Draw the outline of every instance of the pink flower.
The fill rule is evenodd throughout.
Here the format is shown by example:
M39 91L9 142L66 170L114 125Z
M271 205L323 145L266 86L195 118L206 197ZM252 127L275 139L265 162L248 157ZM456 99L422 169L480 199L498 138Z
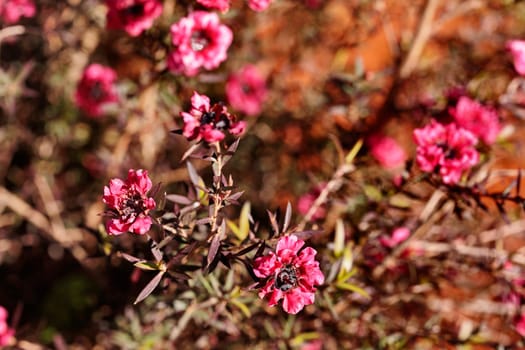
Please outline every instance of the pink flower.
M146 170L141 169L137 170L129 169L128 176L125 181L118 178L111 179L108 186L104 186L104 191L103 202L110 208L109 215L111 218L107 223L106 227L109 234L115 235L119 235L126 232L132 232L138 234L145 234L150 228L153 220L148 216L149 211L155 208L156 204L153 198L147 196L148 191L152 188L152 183Z
M513 57L514 66L516 71L521 75L525 75L525 41L521 40L511 40L506 43L506 47L511 53Z
M522 336L525 337L525 313L523 313L519 319L515 324L516 331Z
M395 229L392 233L390 237L381 237L379 240L382 245L389 248L393 248L403 242L410 236L410 232L408 228L404 227L400 227Z
M468 130L481 139L487 145L494 143L501 129L498 116L495 110L484 106L466 96L461 96L455 108L450 108L450 114L454 117L455 121L458 126Z
M89 115L95 117L102 115L104 112L104 107L111 103L118 101L118 97L116 93L114 83L117 77L115 71L109 67L106 67L99 64L92 64L85 69L82 77L78 85L74 96L76 105Z
M217 14L203 11L196 11L171 26L172 43L176 48L168 55L168 66L171 71L176 74L184 74L188 76L192 76L196 75L201 67L207 70L211 70L217 68L227 57L227 51L233 40L233 35L231 30L226 26L221 24Z
M283 236L278 242L275 253L271 252L268 255L256 258L254 262L254 272L257 277L262 278L268 278L264 287L260 290L259 295L262 300L269 293L270 297L268 305L273 306L277 304L279 300L283 299L282 306L285 312L292 314L296 314L303 309L305 305L313 304L315 296L315 285L320 285L324 283L324 276L319 267L319 263L314 259L317 252L311 247L301 249L305 242L299 239L295 235Z
M298 200L297 204L297 208L298 212L302 215L306 215L326 185L326 183L322 182L324 183L319 184L313 188L307 193L301 196ZM326 215L326 206L322 205L315 211L311 218L313 220L323 219Z
M269 7L271 0L248 0L248 5L252 10L257 11L259 12L264 10Z
M154 20L160 16L162 12L162 3L158 0L106 0L106 5L108 6L107 21L107 29L125 30L129 35L134 37L139 35L144 31L150 28L153 24Z
M463 172L476 165L479 159L479 155L474 147L477 142L477 138L474 134L467 130L459 127L454 123L443 125L433 120L430 124L420 129L415 129L413 133L414 139L417 146L416 155L416 161L421 170L428 172L438 172L441 176L444 183L449 184L457 183L460 179Z
M210 107L210 100L207 96L194 93L191 99L192 106L189 112L180 112L184 122L182 133L188 140L195 140L199 141L202 139L209 143L223 140L225 136L226 131L235 136L242 134L246 128L246 123L242 121L236 122L235 117L228 112L226 106L218 102Z
M229 10L230 6L230 0L197 0L197 2L206 7L212 9L216 9L222 12L226 12Z
M370 148L371 155L379 162L379 164L385 168L396 168L402 166L405 162L407 158L407 155L404 149L398 144L396 140L390 137L379 134L375 134L368 138L367 142Z
M265 79L261 75L255 66L251 65L246 65L237 73L230 76L226 84L226 94L228 101L232 107L249 115L256 115L261 112L262 106L267 94Z
M31 18L35 15L36 9L35 5L32 0L0 0L0 18L7 24L13 24L19 21L21 17Z
M8 312L7 311L4 307L0 306L0 347L6 345L8 345L13 337L15 332L14 329L10 328L9 327L7 323Z

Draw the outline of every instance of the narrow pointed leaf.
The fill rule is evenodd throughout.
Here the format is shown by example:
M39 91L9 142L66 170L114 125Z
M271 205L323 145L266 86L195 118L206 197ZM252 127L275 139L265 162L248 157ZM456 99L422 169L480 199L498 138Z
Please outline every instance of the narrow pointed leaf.
M144 288L137 297L133 304L136 304L140 302L150 295L158 285L162 279L162 277L164 273L164 271L160 271Z
M282 230L284 233L288 229L291 219L292 213L292 209L290 201L289 203L288 201L287 206Z

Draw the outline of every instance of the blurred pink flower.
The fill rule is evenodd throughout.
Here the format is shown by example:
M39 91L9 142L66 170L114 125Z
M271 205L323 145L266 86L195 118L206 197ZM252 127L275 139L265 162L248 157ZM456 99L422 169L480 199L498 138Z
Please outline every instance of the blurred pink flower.
M461 96L458 101L456 107L450 109L450 113L458 126L470 131L482 140L485 144L490 145L494 143L501 129L497 112L491 108L486 107L466 96Z
M404 149L400 146L396 140L390 137L379 134L376 134L371 136L367 139L367 143L370 149L371 155L378 161L380 165L387 169L400 167L404 164L407 158L407 155Z
M191 76L196 75L201 67L207 70L216 69L227 57L227 51L232 42L233 38L232 32L226 25L222 25L217 14L203 11L195 11L187 17L183 18L177 23L173 24L170 29L172 37L172 43L176 48L168 55L168 67L173 73Z
M76 105L90 116L95 117L102 115L107 104L117 102L118 98L115 88L114 83L117 77L115 71L109 67L98 64L92 64L84 70L83 75L76 89L75 96L75 101Z
M210 106L210 100L207 96L194 93L191 99L192 106L189 112L180 112L184 122L182 133L188 140L195 140L199 141L202 139L209 143L223 140L225 136L226 131L233 135L238 136L244 132L246 125L244 121L236 122L235 116L229 113L223 104L219 103Z
M268 278L266 285L259 291L259 296L262 300L266 295L270 294L268 306L273 306L277 304L280 299L283 299L282 306L285 312L292 314L296 314L303 309L305 305L309 305L314 302L316 286L324 283L324 276L319 267L319 263L315 259L316 252L313 248L309 247L301 249L305 242L299 239L295 235L283 236L278 242L275 253L271 252L268 255L256 258L254 262L254 272L257 277L262 278Z
M522 336L525 337L525 313L523 313L519 319L515 324L516 331Z
M271 0L248 0L248 5L252 10L257 11L262 11L268 8L270 4Z
M324 182L319 184L313 188L307 193L301 196L298 200L297 205L297 209L300 214L304 216L306 215L326 185ZM313 220L323 219L326 215L326 207L322 204L314 213L311 218Z
M197 0L198 3L208 8L212 9L216 9L222 12L226 12L229 10L230 6L230 0Z
M250 116L257 115L261 112L262 106L267 94L266 84L264 79L256 67L252 65L246 65L236 73L231 75L226 82L226 94L228 101L232 107Z
M514 67L517 72L521 75L525 75L525 40L509 40L506 44L506 48L510 51L513 57Z
M152 220L149 216L149 211L155 208L156 204L153 198L147 196L148 191L152 188L152 183L146 170L138 169L140 170L129 169L126 181L118 178L111 179L108 186L104 186L104 192L103 201L110 209L108 214L111 218L107 223L106 227L109 234L114 235L119 235L126 232L131 232L142 235L148 231L152 224Z
M13 24L19 21L21 17L25 17L30 18L34 16L36 12L36 8L34 2L31 0L0 0L0 18L7 24Z
M406 240L410 235L410 231L408 228L404 227L395 228L390 237L380 237L379 242L384 246L389 248L393 248L395 247Z
M444 183L449 184L457 183L460 179L463 172L476 165L479 159L479 155L474 147L478 141L476 136L468 130L459 127L454 123L444 125L432 120L430 124L422 128L414 130L413 134L415 142L417 146L416 153L416 161L421 170L428 172L436 172L440 174Z
M323 346L323 344L321 340L320 339L316 339L308 342L303 343L300 348L300 350L322 350Z
M107 28L112 29L121 29L127 32L129 35L134 37L139 35L144 31L150 28L153 24L154 20L160 16L162 12L162 2L158 0L106 0L106 5L108 6L107 21Z
M0 347L3 346L8 345L13 337L15 332L14 329L10 328L9 327L7 323L8 312L7 311L4 307L0 306Z

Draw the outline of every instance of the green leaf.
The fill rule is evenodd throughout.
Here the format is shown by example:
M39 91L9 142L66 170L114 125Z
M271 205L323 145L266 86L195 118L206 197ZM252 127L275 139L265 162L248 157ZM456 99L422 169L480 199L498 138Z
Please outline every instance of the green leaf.
M355 285L343 282L337 282L335 286L339 289L340 289L357 293L361 295L366 298L370 298L370 295L363 289Z
M335 257L340 257L342 254L344 249L345 233L344 225L343 220L339 218L336 222L335 232L334 239L334 253Z
M158 263L147 261L139 261L134 264L134 266L143 270L152 270L152 271L156 270L160 270L160 267Z
M230 302L232 304L241 310L242 313L248 318L252 317L251 316L251 312L247 306L242 302L238 300L234 299L231 299Z
M317 332L306 332L298 335L294 337L291 341L291 345L295 347L295 346L299 346L308 341L315 340L320 338L320 334Z
M350 151L345 158L345 161L347 164L351 164L357 155L361 148L363 144L363 140L361 139L359 139Z
M238 237L242 242L248 236L250 227L249 226L250 222L249 224L250 213L251 209L250 202L245 202L241 210L241 212L239 220L239 233Z

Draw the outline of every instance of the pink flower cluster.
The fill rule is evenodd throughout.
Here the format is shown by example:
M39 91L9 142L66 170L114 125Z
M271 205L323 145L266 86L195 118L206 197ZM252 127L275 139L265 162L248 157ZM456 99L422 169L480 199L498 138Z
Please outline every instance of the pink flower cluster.
M235 117L229 113L223 104L217 103L211 106L209 97L194 92L191 101L191 108L189 112L180 112L184 122L182 133L188 140L195 140L199 141L202 139L209 143L223 140L225 137L225 132L237 136L243 133L247 124L243 121L236 122Z
M110 180L109 185L104 187L104 191L103 202L110 208L108 215L111 217L106 224L106 228L109 234L114 235L119 235L126 232L132 232L138 234L143 234L149 231L153 221L149 215L149 211L155 208L156 204L153 198L146 196L152 187L152 183L146 170L138 169L140 170L129 169L127 180L116 178Z
M285 312L292 314L296 314L303 309L305 305L313 304L315 296L316 286L324 283L324 276L319 267L319 263L315 259L316 252L312 247L307 247L301 250L305 242L299 239L295 235L283 236L278 242L275 253L271 251L268 255L256 258L254 262L254 272L257 277L267 279L265 286L259 291L259 296L262 300L266 295L270 295L268 306L274 306L283 298L282 306Z
M10 328L9 327L7 323L8 312L7 311L4 307L0 306L0 347L4 346L9 344L15 333L14 329Z
M158 0L106 0L106 4L108 8L107 19L107 28L112 29L123 30L133 37L140 35L144 31L150 28L153 24L154 20L160 16L162 12L162 2Z
M513 57L513 61L515 70L521 75L525 75L525 40L511 40L506 43L506 48L509 50Z
M390 137L384 135L378 134L374 134L367 139L367 143L370 149L371 155L378 161L381 166L388 169L397 168L404 165L407 158L407 155L404 149L398 144L396 140Z
M92 64L84 70L83 75L78 85L74 96L76 105L86 113L93 117L97 117L103 114L104 110L107 105L118 101L118 98L114 84L117 76L114 70L108 67L98 64Z
M13 24L19 21L21 17L30 18L34 16L36 12L36 8L34 2L31 0L0 0L0 19L7 24Z
M260 114L262 106L267 94L265 79L261 75L257 68L252 65L246 65L237 72L229 77L226 84L226 94L229 104L234 108L246 114L251 116Z
M444 125L432 120L430 124L422 128L414 130L413 134L415 142L417 146L416 155L416 161L421 170L428 172L438 172L445 184L454 184L459 181L464 171L469 169L478 163L479 155L474 146L477 144L478 139L473 133L460 127L454 123Z
M227 57L227 51L232 42L233 38L232 32L226 25L222 25L217 14L203 11L195 11L188 16L183 18L178 22L173 24L170 29L172 38L172 43L176 48L168 55L168 66L171 71L176 74L183 74L188 76L192 76L196 75L201 67L207 70L211 70L217 68Z
M458 126L470 131L484 142L485 144L490 145L494 143L501 129L498 116L495 110L491 108L482 105L478 102L466 96L461 96L456 104L455 108L451 108L449 112L454 118L454 120Z

